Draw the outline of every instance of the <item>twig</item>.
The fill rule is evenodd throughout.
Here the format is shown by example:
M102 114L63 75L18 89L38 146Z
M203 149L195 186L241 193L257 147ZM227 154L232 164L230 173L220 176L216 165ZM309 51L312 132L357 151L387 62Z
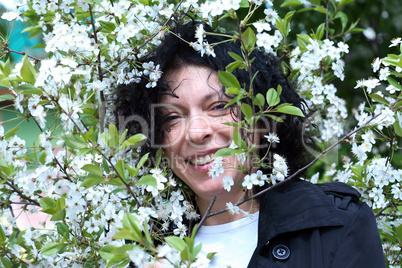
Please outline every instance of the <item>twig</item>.
M206 212L197 226L196 233L197 235L197 231L198 232L200 228L208 217L209 217L209 214L217 198L217 195L215 195L212 200L209 206L206 211Z
M7 53L15 53L21 55L28 55L26 56L34 60L35 62L36 63L42 61L41 59L31 56L27 54L25 53L27 52L19 52L9 48L8 46L3 46L3 49L7 50Z
M94 33L94 38L95 42L98 46L99 51L98 56L98 73L99 79L102 83L103 79L103 76L101 64L101 54L100 47L98 42L97 33L95 25L94 20L92 9L92 5L89 5L89 9L91 21L92 28ZM99 114L100 120L100 133L104 132L104 122L106 111L106 109L102 109L104 105L101 105L100 108L100 116ZM105 98L103 90L101 90L100 93L100 98L101 104L105 103Z
M172 19L174 15L177 11L184 0L181 0L176 8L169 19L162 25L161 30L160 30L153 35L151 37L146 39L143 44L138 47L135 47L134 50L137 51L139 50L147 44L159 34L164 28ZM111 71L111 69L107 69L103 74L105 74ZM122 60L121 60L115 65L118 65L124 61Z
M0 177L1 180L4 180L6 185L7 185L15 191L21 198L26 200L30 202L33 205L40 206L40 205L37 201L32 199L24 194L11 183L4 178L2 177Z
M116 173L119 178L123 183L126 187L129 192L134 199L137 204L140 204L141 207L143 205L139 201L130 187L117 170L115 166L103 153L100 149L96 149L98 153L100 153L104 159L108 162ZM92 141L89 142L93 145Z
M56 163L63 172L67 179L68 180L71 182L73 182L73 181L68 174L65 167L63 167L56 157L57 156L53 155L53 159L54 159ZM38 127L41 132L44 133L43 129L42 129L37 121L32 115L30 112L31 117L34 121Z
M397 255L394 259L392 265L396 264L397 260L398 260L400 255L401 255L402 251L402 249L400 249Z
M5 201L1 201L0 199L0 203L3 204L8 204L12 205L15 204L28 206L29 205L35 205L37 204L25 202L14 202L10 201L12 202Z
M382 212L383 212L393 204L391 203L388 204L378 212L375 214L375 216L376 218L382 214Z

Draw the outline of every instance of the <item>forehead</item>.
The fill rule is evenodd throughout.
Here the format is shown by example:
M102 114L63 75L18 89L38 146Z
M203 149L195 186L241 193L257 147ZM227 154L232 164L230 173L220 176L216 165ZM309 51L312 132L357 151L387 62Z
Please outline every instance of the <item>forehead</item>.
M214 97L222 97L223 90L216 71L215 71L203 66L189 65L176 70L172 70L167 72L164 79L172 94L162 95L160 102L163 103L179 103L185 101L205 101Z

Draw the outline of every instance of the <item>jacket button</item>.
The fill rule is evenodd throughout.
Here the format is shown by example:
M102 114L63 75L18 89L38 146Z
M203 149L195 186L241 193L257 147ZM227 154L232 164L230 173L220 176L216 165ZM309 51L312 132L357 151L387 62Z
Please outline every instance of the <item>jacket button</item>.
M275 258L279 260L286 260L290 255L290 250L287 246L282 244L278 244L273 248L272 253Z

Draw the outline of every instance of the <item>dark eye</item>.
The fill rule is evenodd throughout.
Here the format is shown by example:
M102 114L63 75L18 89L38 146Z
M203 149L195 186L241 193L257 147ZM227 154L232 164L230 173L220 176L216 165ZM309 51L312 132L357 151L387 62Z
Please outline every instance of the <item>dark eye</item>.
M177 115L168 115L163 118L163 120L166 122L168 122L181 118Z
M225 108L225 107L227 103L225 102L220 102L216 104L213 108L215 110L224 110L228 108Z

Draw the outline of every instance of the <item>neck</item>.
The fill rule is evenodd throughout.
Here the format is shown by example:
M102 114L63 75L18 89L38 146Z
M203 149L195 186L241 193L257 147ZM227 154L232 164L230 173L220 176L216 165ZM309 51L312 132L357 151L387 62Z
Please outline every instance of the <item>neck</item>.
M226 212L216 215L209 217L205 220L204 225L217 225L226 223L238 220L244 217L244 215L241 211L237 214L231 214L230 212ZM227 209L226 203L231 202L233 205L242 199L233 198L229 199L223 197L225 196L218 195L211 209L210 213L211 213L225 209ZM256 213L259 209L259 203L258 199L253 199L243 203L238 207L242 210L251 214ZM213 198L211 197L210 199L206 199L202 200L199 198L195 198L202 217L205 215L211 203Z

